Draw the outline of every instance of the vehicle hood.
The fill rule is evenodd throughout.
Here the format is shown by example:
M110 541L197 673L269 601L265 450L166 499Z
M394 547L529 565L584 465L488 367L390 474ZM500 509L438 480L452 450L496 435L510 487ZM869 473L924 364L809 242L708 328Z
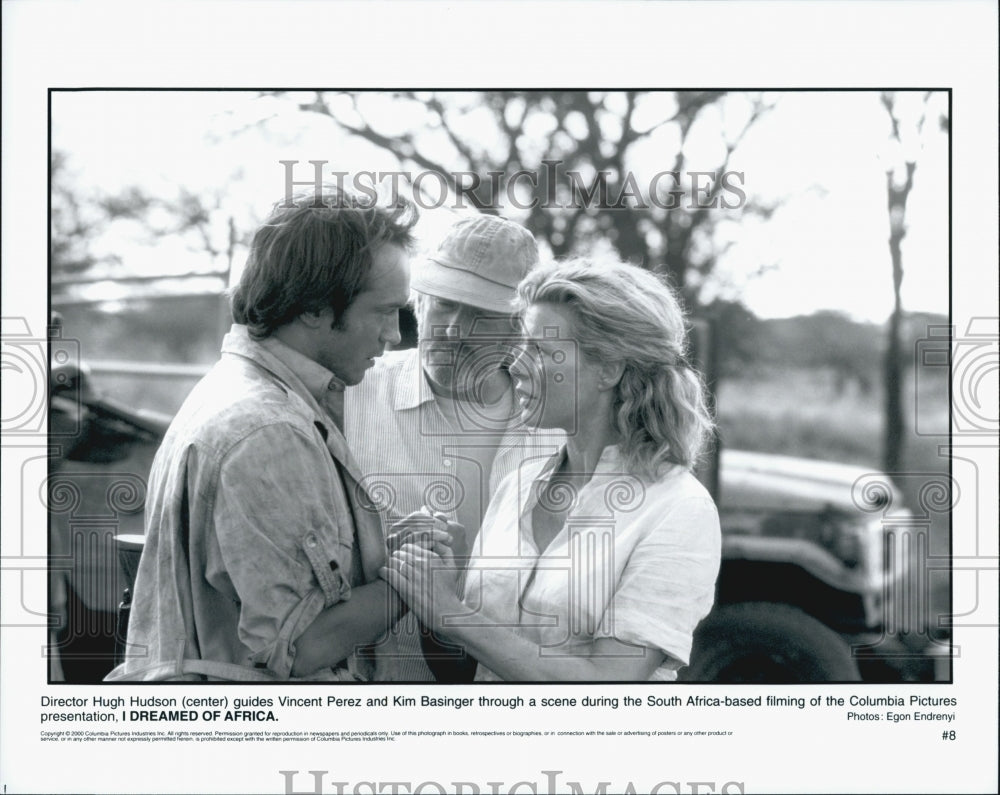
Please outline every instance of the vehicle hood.
M875 469L816 460L737 450L723 450L720 457L719 488L720 509L730 511L808 511L832 508L852 512L876 512L891 499L894 505L900 505L899 495L885 474Z

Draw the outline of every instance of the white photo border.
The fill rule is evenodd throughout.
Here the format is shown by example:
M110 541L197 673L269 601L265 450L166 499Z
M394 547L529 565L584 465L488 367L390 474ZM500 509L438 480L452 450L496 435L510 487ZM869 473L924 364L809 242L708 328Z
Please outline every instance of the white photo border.
M563 3L266 3L78 4L43 1L3 5L3 317L24 317L33 332L48 324L48 90L73 87L227 87L346 85L376 89L403 86L719 87L820 88L941 87L952 91L951 322L960 336L981 318L997 333L997 8L992 2L752 3ZM161 792L314 791L313 770L325 770L322 792L378 792L384 782L475 782L487 793L489 781L504 782L499 791L569 791L569 782L642 792L659 782L678 782L671 791L822 792L977 792L996 788L997 708L996 438L952 438L952 455L971 463L954 471L965 493L978 495L953 515L954 552L975 575L954 584L953 604L972 613L955 633L954 683L948 685L879 687L879 693L953 694L960 702L959 739L945 742L935 728L846 725L834 712L761 724L759 713L728 710L685 721L700 731L731 730L732 737L677 739L625 735L623 731L669 729L678 719L670 710L580 712L556 708L542 718L492 712L479 714L478 726L508 733L490 738L433 735L456 727L459 712L427 708L408 715L357 713L337 708L300 721L306 729L429 732L388 742L230 743L46 743L39 740L39 699L109 692L92 687L49 686L44 657L45 629L13 626L8 618L26 590L30 603L44 602L44 578L28 578L29 566L4 554L0 686L0 785L9 792L138 791ZM4 495L3 550L21 549L20 526L44 526L45 515L19 515L19 472L10 470L27 446L45 452L45 438L4 441ZM535 737L532 732L568 730L582 723L609 735ZM543 695L545 687L525 686L495 692ZM644 700L650 691L638 684L620 689ZM441 695L432 689L410 688L406 696ZM151 690L123 688L121 694L148 696ZM816 686L808 691L825 697L835 689ZM216 688L201 687L196 696L211 696Z

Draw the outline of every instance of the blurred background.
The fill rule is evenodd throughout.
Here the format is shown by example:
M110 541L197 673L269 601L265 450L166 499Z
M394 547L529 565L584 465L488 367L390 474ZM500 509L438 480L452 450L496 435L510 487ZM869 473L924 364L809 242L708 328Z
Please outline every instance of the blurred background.
M718 408L724 445L910 472L946 469L935 448L941 439L913 434L917 413L929 413L925 427L947 428L947 367L915 367L916 343L948 320L947 96L943 93L813 92L555 92L417 93L85 92L52 94L52 308L63 315L66 334L80 339L86 360L201 365L213 363L230 320L222 294L244 266L249 235L285 191L285 160L293 160L296 181L312 179L310 160L326 160L325 172L436 171L452 182L454 172L545 172L542 160L556 160L588 179L607 171L608 196L617 198L630 174L649 208L630 200L623 209L499 209L533 231L550 256L612 248L628 259L669 275L694 316L713 319L717 338ZM741 172L746 201L739 209L686 209L660 209L646 193L653 175L668 172ZM104 373L100 382L135 406L174 412L192 383ZM421 246L432 249L457 215L479 211L450 200L438 209L423 209L419 231ZM437 203L441 183L426 180L425 208Z
M400 178L399 189L423 207L417 232L421 249L434 248L449 225L464 214L496 211L529 227L547 257L607 250L664 275L683 293L690 314L712 328L711 366L722 448L778 454L889 472L912 510L928 519L930 556L949 553L949 511L922 509L928 483L949 475L949 461L937 452L949 429L948 361L919 355L928 340L946 337L949 307L949 98L945 92L512 91L448 92L54 91L51 96L51 307L62 316L63 336L77 340L93 386L132 407L172 414L200 374L217 359L221 337L231 322L224 292L240 275L251 233L286 190L286 160L296 181L311 181L318 160L325 175L396 171L440 175L417 183ZM514 201L491 207L486 174L512 175L521 169L539 177L517 181ZM679 173L679 185L662 179L658 190L681 190L680 207L666 209L651 198L655 174ZM610 197L604 202L574 202L567 172ZM949 613L947 577L931 578L931 616ZM459 197L454 189L469 185L458 172L484 175L482 188ZM728 171L746 199L725 190L719 177Z

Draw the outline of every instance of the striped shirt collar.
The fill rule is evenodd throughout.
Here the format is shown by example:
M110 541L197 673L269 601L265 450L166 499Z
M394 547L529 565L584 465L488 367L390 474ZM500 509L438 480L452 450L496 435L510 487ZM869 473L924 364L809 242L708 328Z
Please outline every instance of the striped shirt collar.
M392 391L391 397L393 408L397 410L404 410L416 408L435 399L428 380L422 368L421 358L418 347L416 355L402 357L400 364L400 377L392 379L390 383Z

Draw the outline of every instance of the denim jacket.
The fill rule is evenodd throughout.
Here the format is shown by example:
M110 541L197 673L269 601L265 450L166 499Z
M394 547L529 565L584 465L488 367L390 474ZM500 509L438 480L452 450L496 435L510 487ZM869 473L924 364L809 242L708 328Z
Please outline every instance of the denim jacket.
M342 434L343 383L324 368L275 339L253 340L244 326L235 325L224 340L221 359L190 394L171 425L152 465L146 508L146 540L136 580L129 624L126 661L109 674L107 681L209 678L240 681L277 681L290 679L297 639L325 608L350 598L352 586L375 580L386 555L378 514L359 483L361 476ZM308 678L350 680L367 678L371 671L355 657Z

